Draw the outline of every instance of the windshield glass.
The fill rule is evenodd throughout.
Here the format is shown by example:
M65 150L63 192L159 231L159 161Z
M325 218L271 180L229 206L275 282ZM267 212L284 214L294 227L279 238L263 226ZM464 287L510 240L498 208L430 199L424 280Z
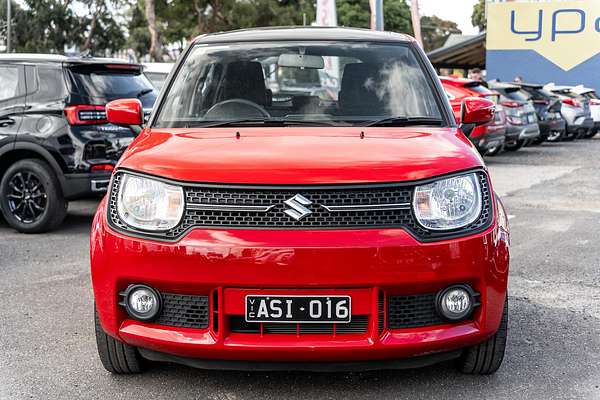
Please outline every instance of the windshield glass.
M432 87L410 47L400 44L384 44L344 42L278 42L217 45L195 45L180 68L163 101L155 123L156 127L180 127L209 125L219 121L226 122L263 123L267 121L289 121L319 123L342 126L357 125L392 117L409 118L442 119Z
M70 71L77 93L84 96L100 100L109 100L128 97L137 97L144 103L148 100L153 102L156 97L156 93L153 86L146 76L142 73L140 68L133 66L90 64L70 67Z
M528 101L531 99L531 95L525 91L521 89L505 89L506 96L510 99L518 101Z

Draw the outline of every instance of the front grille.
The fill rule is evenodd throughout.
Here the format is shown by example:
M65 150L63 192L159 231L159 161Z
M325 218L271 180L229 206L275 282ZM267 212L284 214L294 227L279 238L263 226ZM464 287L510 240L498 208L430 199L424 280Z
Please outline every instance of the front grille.
M439 316L436 310L435 303L436 294L421 294L417 295L388 296L388 328L393 329L410 328L441 324L446 322L443 318Z
M334 328L336 334L358 334L367 332L369 319L368 315L353 315L350 323L339 324L327 323L303 323L297 324L291 323L262 323L262 334L268 334L334 334ZM230 316L230 331L234 333L244 333L261 334L261 323L254 323L246 322L243 316Z
M405 228L421 241L429 241L483 231L491 224L493 217L490 192L487 175L479 170L478 175L482 189L483 210L479 218L467 227L458 230L442 232L428 230L417 223L411 207L414 185L396 184L359 185L349 186L315 186L294 188L284 187L275 187L261 188L246 186L219 187L215 186L184 186L186 208L181 223L176 227L165 232L141 232L127 226L118 216L116 207L118 190L122 173L114 175L109 201L109 221L113 227L142 236L154 237L169 241L177 240L188 230L195 227L213 228L298 229L342 229L396 227ZM283 202L294 198L298 193L312 203L307 206L311 213L297 221L285 212L291 208ZM367 209L359 208L368 205Z
M205 329L208 327L209 313L208 296L183 295L179 294L161 293L163 303L161 312L159 316L153 323L169 326L187 328Z

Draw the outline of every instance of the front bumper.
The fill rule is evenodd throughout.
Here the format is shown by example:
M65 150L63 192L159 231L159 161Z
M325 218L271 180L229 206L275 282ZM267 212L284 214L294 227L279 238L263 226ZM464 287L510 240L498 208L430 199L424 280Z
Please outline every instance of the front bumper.
M194 229L177 243L165 243L125 236L108 228L104 199L95 217L91 243L91 259L94 294L101 324L106 333L128 344L153 352L186 359L282 362L342 362L397 359L457 350L484 341L498 329L505 301L509 260L507 232L495 224L482 233L462 238L422 244L402 229L328 230L298 231ZM352 293L357 299L352 311L360 309L369 316L367 329L361 333L335 334L272 334L231 332L229 318L244 309L234 298L244 291L290 293L298 290L314 293ZM455 283L466 283L480 293L480 305L468 321L411 328L389 329L379 303L380 295L405 295L434 292ZM210 299L210 323L206 329L179 328L137 321L129 318L118 302L119 293L132 283L148 284L163 292L207 295Z

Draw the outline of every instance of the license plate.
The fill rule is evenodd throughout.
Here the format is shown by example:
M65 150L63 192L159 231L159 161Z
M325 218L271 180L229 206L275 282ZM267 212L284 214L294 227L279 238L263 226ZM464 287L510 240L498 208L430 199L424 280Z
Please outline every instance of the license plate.
M349 323L351 320L351 296L282 296L260 295L247 295L245 299L245 316L246 322L266 322L289 323Z

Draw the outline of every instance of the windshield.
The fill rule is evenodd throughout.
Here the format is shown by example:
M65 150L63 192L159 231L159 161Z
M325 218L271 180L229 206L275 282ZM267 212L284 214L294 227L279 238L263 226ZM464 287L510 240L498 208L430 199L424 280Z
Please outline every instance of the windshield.
M409 46L398 44L386 44L343 42L277 42L216 45L196 45L188 55L165 96L154 125L160 127L215 126L215 122L242 123L246 126L271 121L325 124L337 126L358 125L390 118L404 118L403 122L419 120L442 121L432 85Z
M526 102L530 100L531 99L531 95L527 92L522 89L506 89L505 92L506 97L513 100Z
M83 96L91 98L97 101L108 101L125 97L139 98L145 106L147 102L151 107L156 97L156 93L154 87L138 66L90 64L74 66L69 68L74 84L77 93Z

